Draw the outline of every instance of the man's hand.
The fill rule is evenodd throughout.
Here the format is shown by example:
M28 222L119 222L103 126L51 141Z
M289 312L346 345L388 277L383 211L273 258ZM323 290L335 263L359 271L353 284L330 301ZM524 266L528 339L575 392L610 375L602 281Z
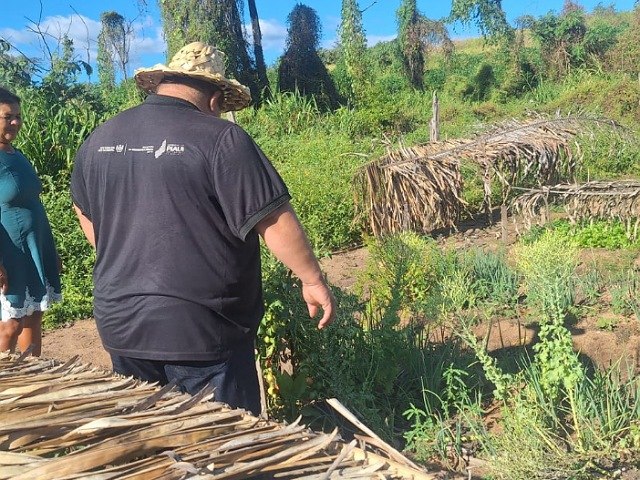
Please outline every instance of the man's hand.
M301 280L303 298L307 305L310 317L315 317L322 308L323 314L318 324L318 328L322 329L333 321L336 314L336 302L324 279L321 269L302 227L295 213L289 203L286 203L259 222L256 226L256 230L263 238L270 251Z
M0 291L4 294L6 294L8 290L9 285L8 278L6 271L3 265L1 263L0 265Z
M335 299L331 291L325 283L309 284L303 283L302 292L304 301L307 303L309 314L311 318L316 317L320 308L322 309L323 315L318 324L318 329L321 329L333 322L335 316L336 306Z

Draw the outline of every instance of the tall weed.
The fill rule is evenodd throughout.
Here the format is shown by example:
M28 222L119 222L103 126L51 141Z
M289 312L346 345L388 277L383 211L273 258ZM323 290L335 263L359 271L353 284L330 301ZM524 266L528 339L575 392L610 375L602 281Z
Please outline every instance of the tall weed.
M365 317L370 325L378 323L396 325L403 320L414 320L419 319L423 322L429 322L438 316L442 299L439 287L445 262L442 253L433 240L428 239L411 232L404 232L378 240L369 241L368 246L370 255L365 269L358 280L358 285L361 292L365 292L369 300Z
M574 306L575 290L575 269L577 265L577 248L556 232L546 232L535 242L529 245L523 244L518 245L514 251L516 264L523 277L527 297L526 302L533 310L550 316L567 313L570 307Z
M335 396L352 411L362 416L373 430L389 440L393 438L397 422L402 422L402 413L421 396L420 377L429 375L430 369L437 369L441 362L446 364L458 356L455 349L443 350L431 349L418 340L417 330L411 326L402 328L390 324L376 323L364 328L357 318L362 310L362 303L352 295L333 287L340 306L336 320L330 327L318 331L315 321L308 318L306 307L301 300L299 286L287 273L286 269L268 255L264 262L265 301L268 307L259 332L259 348L261 361L270 390L268 399L271 414L278 418L293 419L301 413L316 427L336 422L322 400ZM289 373L283 374L284 364Z
M259 135L254 131L257 136L280 137L280 136L300 133L319 124L323 115L314 99L301 95L298 91L294 92L275 93L265 101L260 109L254 110L246 110L238 114L238 118L241 124L251 131L258 127L260 131Z
M519 275L507 264L505 252L499 252L485 251L476 249L471 251L465 258L465 262L468 264L473 276L473 290L478 300L506 306L512 306L518 301Z
M619 467L632 466L640 451L640 425L638 421L640 405L640 381L632 375L622 374L619 363L605 371L597 371L591 376L585 374L569 388L564 390L560 398L550 400L541 382L543 374L536 365L525 366L523 375L524 387L504 409L500 434L482 436L484 450L489 454L490 473L496 478L521 480L566 478L579 479L605 478L612 465Z

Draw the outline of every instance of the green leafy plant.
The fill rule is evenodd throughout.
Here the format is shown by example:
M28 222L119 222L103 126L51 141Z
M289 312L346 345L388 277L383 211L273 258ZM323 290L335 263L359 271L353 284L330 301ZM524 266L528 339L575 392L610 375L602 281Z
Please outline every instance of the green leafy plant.
M514 252L517 266L523 276L527 296L526 302L532 307L551 316L559 312L564 314L573 306L575 295L575 269L577 265L577 252L575 244L568 242L565 238L554 231L550 231L542 234L538 240L530 244L522 244L517 246Z
M438 286L443 278L444 257L435 242L410 232L406 232L387 237L379 241L373 241L369 243L370 256L366 267L358 281L360 292L366 291L369 299L367 315L369 322L381 322L396 325L403 318L428 318L437 313L441 300L435 300L439 291Z
M604 330L611 331L615 329L618 323L618 319L611 317L600 317L596 322L597 327L600 329Z
M57 249L62 261L62 271L61 276L63 301L55 304L44 316L44 323L46 327L55 327L77 319L90 317L93 313L92 294L93 286L92 275L95 253L82 232L72 206L71 199L67 192L68 186L53 182L49 177L43 177L45 188L42 199L51 224Z
M463 448L474 436L474 432L478 429L484 431L481 421L481 395L471 398L471 391L465 380L468 375L467 371L458 369L453 365L449 365L443 372L444 389L441 395L423 388L423 407L419 407L413 404L403 413L404 417L411 422L411 426L404 435L406 442L406 448L414 453L419 460L426 461L438 459L451 469L455 469L464 455ZM436 399L437 405L433 404L432 399Z

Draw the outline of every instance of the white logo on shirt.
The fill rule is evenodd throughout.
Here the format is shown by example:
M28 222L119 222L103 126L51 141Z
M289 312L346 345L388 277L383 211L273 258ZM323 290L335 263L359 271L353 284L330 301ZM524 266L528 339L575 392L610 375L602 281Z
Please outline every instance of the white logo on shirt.
M158 158L166 153L170 155L181 155L185 152L185 148L183 144L175 144L167 143L166 138L162 143L160 147L154 152L155 158Z
M117 153L126 154L127 148L126 144L117 144L119 145L111 146L101 146L98 148L98 152L101 153L112 153L116 152Z
M154 152L155 148L154 146L142 146L144 147L137 148L133 148L133 147L128 149L129 151L138 152L143 152L148 154Z
M126 144L121 144L106 146L102 146L98 147L98 153L117 153L125 155L129 152L141 152L147 154L153 153L156 159L165 154L172 155L182 155L185 150L184 144L176 144L168 143L166 138L157 149L154 145L146 145L139 147L130 147Z
M155 158L158 158L165 153L167 144L167 140L165 139L162 143L161 145L154 153Z
M184 145L178 144L168 144L167 147L167 153L175 155L181 155L184 151L185 149Z

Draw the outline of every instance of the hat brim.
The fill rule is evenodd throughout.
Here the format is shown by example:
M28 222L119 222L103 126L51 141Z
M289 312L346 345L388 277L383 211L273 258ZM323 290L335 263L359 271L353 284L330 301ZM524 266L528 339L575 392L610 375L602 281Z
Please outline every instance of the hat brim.
M136 83L141 90L150 93L155 93L159 84L167 76L181 76L195 78L217 85L223 91L223 100L221 106L222 112L237 111L246 108L251 102L251 96L249 88L232 79L228 79L221 75L204 72L186 72L182 70L171 69L164 65L160 64L146 69L144 68L136 70L134 76Z

